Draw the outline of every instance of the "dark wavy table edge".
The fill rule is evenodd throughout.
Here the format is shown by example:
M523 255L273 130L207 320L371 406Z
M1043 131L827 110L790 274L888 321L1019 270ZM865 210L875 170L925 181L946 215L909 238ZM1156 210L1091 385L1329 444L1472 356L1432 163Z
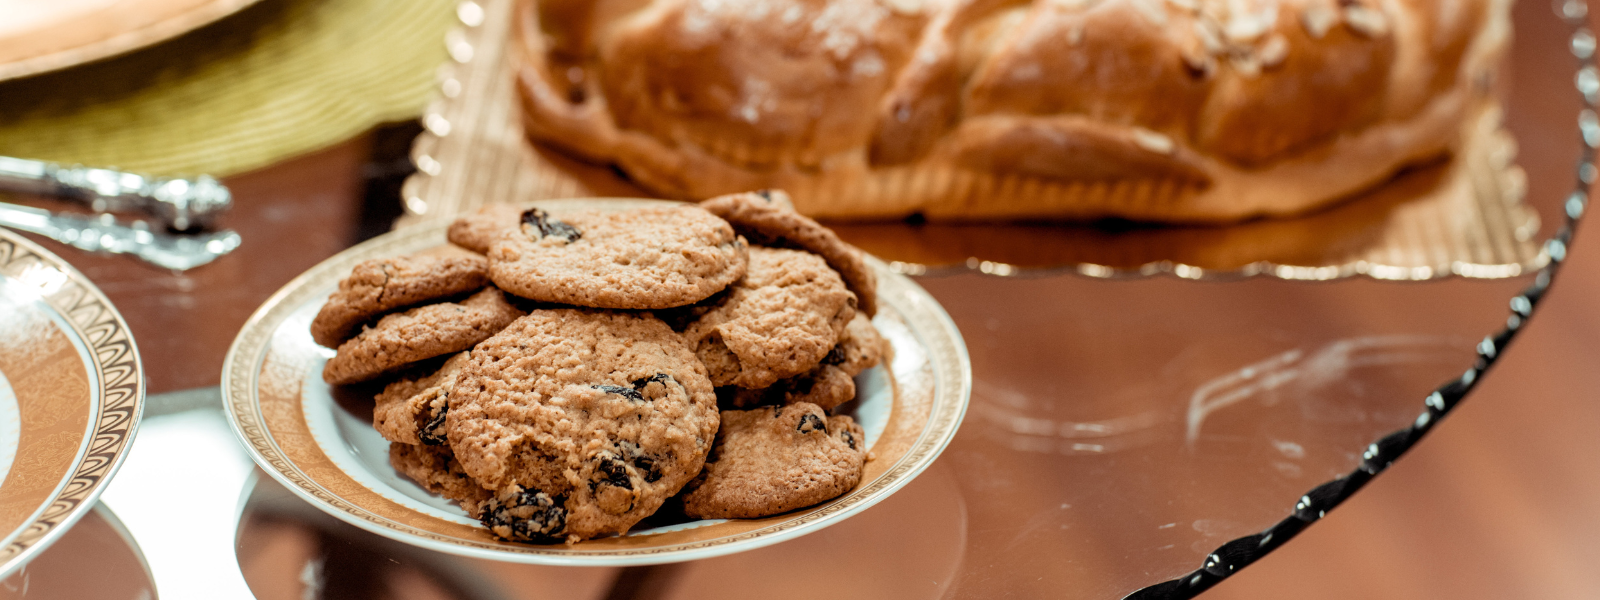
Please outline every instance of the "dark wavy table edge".
M1534 283L1510 300L1510 314L1505 327L1478 343L1476 361L1458 377L1445 382L1424 399L1424 408L1412 425L1385 435L1367 446L1359 466L1349 474L1317 486L1301 497L1289 516L1261 532L1226 542L1208 555L1201 567L1182 577L1148 586L1125 596L1123 600L1177 600L1193 598L1275 550L1333 510L1401 457L1464 399L1530 319L1564 262L1574 233L1588 203L1590 189L1600 175L1594 160L1600 144L1600 121L1595 112L1600 100L1600 80L1595 79L1595 35L1586 25L1588 0L1558 0L1554 6L1557 16L1575 28L1569 46L1578 64L1577 88L1585 103L1578 120L1582 153L1576 168L1575 188L1565 201L1563 225L1544 245L1551 259L1536 275Z

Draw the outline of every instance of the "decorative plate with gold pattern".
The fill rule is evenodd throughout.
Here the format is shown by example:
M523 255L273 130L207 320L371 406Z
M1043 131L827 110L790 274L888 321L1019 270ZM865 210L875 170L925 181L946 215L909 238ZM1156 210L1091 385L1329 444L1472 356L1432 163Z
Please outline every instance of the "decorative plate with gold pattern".
M142 411L145 391L141 363L126 324L103 294L69 264L12 231L0 230L0 535L0 579L13 572L50 545L94 506L96 500L128 452Z
M873 322L895 348L892 362L858 376L858 398L843 407L863 425L872 456L860 485L842 496L819 505L763 519L653 523L650 519L626 534L567 545L534 545L499 541L460 508L423 490L390 467L387 442L370 426L374 387L332 387L321 381L322 366L334 352L313 343L308 326L326 299L357 262L369 259L446 250L446 221L403 228L352 248L321 263L277 292L247 322L226 358L223 377L229 419L258 464L288 488L326 512L369 531L428 549L493 560L564 565L638 565L706 558L763 546L818 530L869 507L901 488L930 464L954 436L971 394L970 363L958 329L936 301L908 278L890 271L881 261L868 258L879 279L879 311ZM536 202L553 214L588 208L624 209L664 201L623 199L579 199Z
M234 13L258 0L61 0L50 2L27 0L0 0L0 35L0 80L17 78L94 61L172 38Z

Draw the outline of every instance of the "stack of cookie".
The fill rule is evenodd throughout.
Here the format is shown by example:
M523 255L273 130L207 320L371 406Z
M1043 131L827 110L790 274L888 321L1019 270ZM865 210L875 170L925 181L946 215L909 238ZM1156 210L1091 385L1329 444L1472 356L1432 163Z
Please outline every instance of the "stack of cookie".
M858 251L815 222L794 212L781 192L762 192L719 197L697 205L577 212L556 218L540 210L495 206L452 223L448 239L470 252L369 261L356 266L311 324L315 341L338 350L323 372L330 385L392 379L375 399L374 428L391 442L391 462L398 471L455 502L503 539L542 543L569 542L626 531L672 498L689 518L754 518L790 511L837 497L859 483L867 456L861 429L850 416L827 414L855 396L854 376L886 359L888 345L870 323L875 309L874 280Z

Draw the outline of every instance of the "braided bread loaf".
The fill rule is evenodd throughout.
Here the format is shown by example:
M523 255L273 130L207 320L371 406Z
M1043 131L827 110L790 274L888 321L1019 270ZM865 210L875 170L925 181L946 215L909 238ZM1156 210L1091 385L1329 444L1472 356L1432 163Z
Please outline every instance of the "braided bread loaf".
M595 161L615 164L641 185L669 197L698 198L758 188L786 188L801 212L826 217L1040 218L1221 221L1302 211L1382 182L1403 167L1450 153L1470 115L1489 106L1494 74L1510 40L1507 0L527 0L517 11L523 119L529 137Z

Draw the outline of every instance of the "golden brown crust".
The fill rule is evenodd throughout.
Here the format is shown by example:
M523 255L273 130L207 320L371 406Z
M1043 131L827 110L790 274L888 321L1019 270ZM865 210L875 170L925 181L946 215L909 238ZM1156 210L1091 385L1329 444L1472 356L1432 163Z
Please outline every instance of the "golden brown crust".
M872 106L888 87L892 75L907 60L923 16L898 12L874 2L750 2L704 3L686 0L664 0L635 15L601 42L598 76L611 113L619 128L645 133L678 146L693 145L728 163L756 166L791 164L817 166L827 157L863 146L873 131L874 115L860 107Z
M641 185L671 197L699 198L759 188L786 188L801 212L812 216L1049 217L1215 221L1304 210L1379 182L1406 165L1451 151L1469 114L1490 102L1486 85L1507 45L1508 0L1261 0L1245 2L1214 0L955 0L941 4L875 0L777 0L709 11L686 0L635 0L588 15L582 34L528 35L543 26L531 4L522 10L523 98L528 135L598 161L616 163ZM560 63L562 79L551 74L578 38L586 39L581 61ZM829 12L853 14L848 26L836 26Z

